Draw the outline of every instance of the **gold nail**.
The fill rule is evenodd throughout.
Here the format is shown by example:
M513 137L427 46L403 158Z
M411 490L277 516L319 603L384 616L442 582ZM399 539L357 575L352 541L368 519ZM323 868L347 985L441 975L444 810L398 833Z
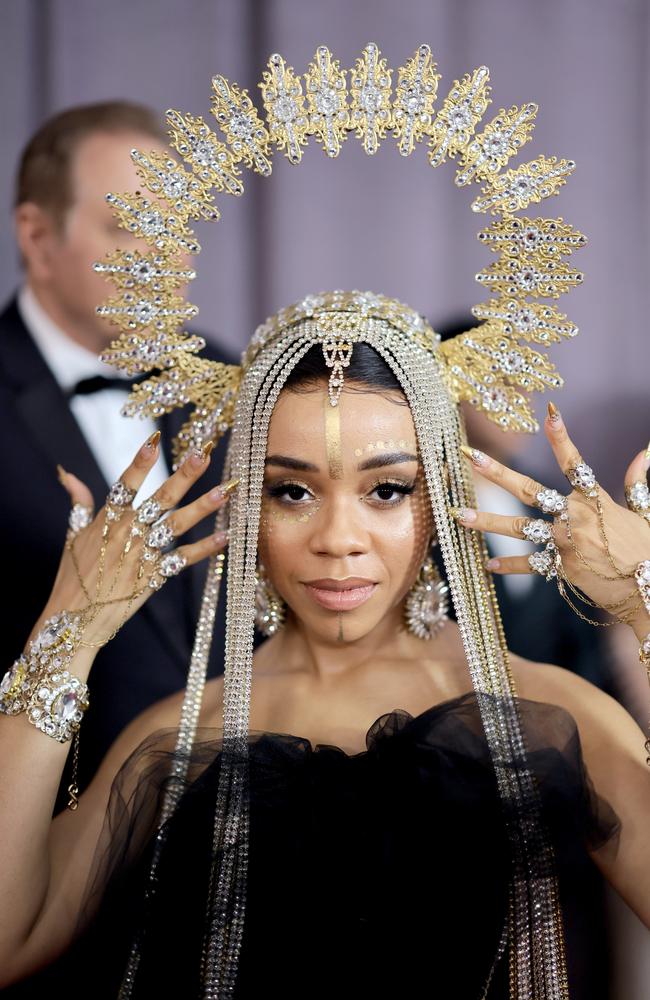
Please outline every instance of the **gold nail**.
M57 475L60 483L65 486L65 477L67 477L67 473L65 469L59 464L57 464Z
M157 446L160 440L161 436L161 430L156 430L147 440L144 446L152 450Z
M449 510L451 516L455 519L460 519L463 513L462 509L455 507L450 507Z
M645 452L645 457L646 459L650 459L650 441Z
M225 484L221 487L223 495L226 496L233 491L240 482L240 478L236 477L231 479Z
M204 460L208 458L213 450L215 443L212 439L205 444L201 450L201 455Z
M553 421L557 421L560 417L560 412L552 401L549 401L547 405L547 410L549 418Z
M473 449L467 445L463 444L460 447L461 452L468 458L473 461Z

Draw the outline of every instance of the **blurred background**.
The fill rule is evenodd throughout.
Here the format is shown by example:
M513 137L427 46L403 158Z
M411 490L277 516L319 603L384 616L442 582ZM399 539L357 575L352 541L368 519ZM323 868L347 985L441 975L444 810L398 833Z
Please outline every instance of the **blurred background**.
M0 40L0 93L4 151L0 163L0 297L8 300L22 279L11 219L15 168L24 143L47 117L72 105L119 98L140 102L162 113L169 107L209 118L211 75L217 72L245 86L261 108L257 85L270 53L279 52L298 73L304 72L319 44L327 44L343 67L351 67L367 42L375 41L395 71L423 41L429 43L441 73L438 106L454 81L483 63L491 69L492 101L485 122L501 108L533 100L540 106L533 138L511 166L542 154L575 159L577 170L559 195L528 213L563 217L588 237L588 245L570 260L586 274L584 284L557 303L581 329L576 340L553 346L550 352L566 383L554 396L573 437L605 488L622 501L623 473L632 456L650 439L648 380L650 129L648 121L650 16L647 0L333 0L324 3L282 0L3 0ZM190 298L201 307L196 329L235 355L267 315L309 293L336 288L370 289L406 301L442 329L453 327L487 296L473 278L493 257L475 238L484 221L469 210L476 190L455 187L453 162L432 172L422 146L403 160L389 137L371 159L350 136L337 160L329 160L314 141L306 149L300 171L276 154L271 179L246 174L244 199L220 198L221 222L197 227L203 248ZM642 1000L650 995L650 937L622 903L611 898L611 1000ZM647 706L636 659L637 644L622 630L611 641L610 655L638 672L610 686L641 722ZM513 450L525 471L566 493L566 486L542 433L520 439ZM543 420L547 398L534 400L539 421Z

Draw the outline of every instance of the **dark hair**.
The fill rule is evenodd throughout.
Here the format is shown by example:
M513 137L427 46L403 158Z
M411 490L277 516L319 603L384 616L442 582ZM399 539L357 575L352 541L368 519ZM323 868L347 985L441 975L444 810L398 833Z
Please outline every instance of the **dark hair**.
M22 153L16 177L14 207L29 201L49 210L54 216L58 225L62 223L66 211L72 205L74 196L71 180L71 167L76 149L85 138L96 133L118 133L128 131L142 132L158 140L166 141L162 124L155 112L144 106L126 101L110 101L70 108L48 119L32 137Z
M358 391L358 385L368 386L368 390L396 391L403 395L403 389L389 365L374 348L364 343L354 344L349 366L344 369L345 386ZM321 344L316 344L311 347L291 372L284 387L294 391L307 390L329 380L330 370L326 365Z

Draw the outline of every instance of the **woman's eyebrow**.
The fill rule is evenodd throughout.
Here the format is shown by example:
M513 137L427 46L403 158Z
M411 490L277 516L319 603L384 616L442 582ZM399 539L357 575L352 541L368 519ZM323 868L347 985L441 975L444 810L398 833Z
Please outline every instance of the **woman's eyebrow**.
M266 457L265 462L265 466L278 466L298 471L302 471L319 472L319 468L314 464L303 460L281 455L271 455Z
M394 452L375 455L358 464L357 471L364 471L405 462L418 462L417 456L407 452ZM298 471L319 473L319 466L304 460L282 455L271 455L266 457L265 466L276 466Z
M418 462L417 456L406 452L393 452L380 454L367 459L357 465L357 471L363 471L405 462Z

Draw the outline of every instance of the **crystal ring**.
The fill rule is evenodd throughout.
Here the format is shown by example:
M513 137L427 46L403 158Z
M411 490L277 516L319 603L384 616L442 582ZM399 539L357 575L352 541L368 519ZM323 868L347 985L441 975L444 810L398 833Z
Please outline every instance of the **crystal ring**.
M168 518L155 524L149 531L146 540L146 545L151 549L160 550L173 542L175 538L173 527Z
M130 488L120 479L115 482L110 488L106 502L106 512L108 520L119 520L123 513L125 508L129 507L132 503L137 491Z
M556 515L566 512L567 508L567 497L561 494L554 489L544 488L536 493L536 504L543 512Z
M163 556L156 567L156 571L151 577L149 581L149 585L152 590L158 590L164 584L165 580L177 575L187 566L187 558L177 550L173 550Z
M572 487L581 491L585 496L592 497L597 497L599 488L593 470L584 461L580 460L576 465L568 468L565 473Z
M75 536L92 522L93 518L93 506L87 505L77 502L73 506L70 511L68 520L69 536Z
M650 522L650 490L646 482L638 481L629 486L625 486L625 496L627 505L629 509L639 514Z
M557 550L555 544L549 541L544 550L531 553L528 557L528 562L532 570L542 576L548 581L557 576L556 561Z
M522 529L523 534L527 539L535 544L543 544L553 540L552 527L552 523L542 519L527 519Z

